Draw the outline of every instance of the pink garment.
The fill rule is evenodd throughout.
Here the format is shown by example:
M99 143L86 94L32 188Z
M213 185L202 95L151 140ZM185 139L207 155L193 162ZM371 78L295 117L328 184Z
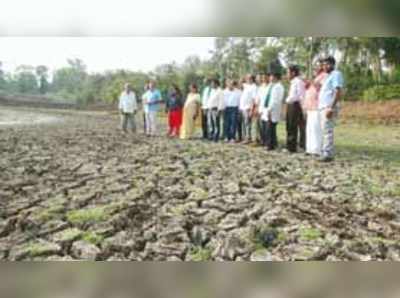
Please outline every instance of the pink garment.
M310 85L308 89L306 91L304 104L303 106L306 111L310 111L317 110L318 108L318 104L319 92L323 82L326 78L327 74L323 72L324 73L320 73Z

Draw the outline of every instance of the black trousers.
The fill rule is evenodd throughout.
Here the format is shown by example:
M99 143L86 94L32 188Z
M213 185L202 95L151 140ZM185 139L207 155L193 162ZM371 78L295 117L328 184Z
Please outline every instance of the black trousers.
M305 121L302 109L300 103L296 102L297 103L292 103L287 105L286 125L287 131L287 149L291 152L297 152L297 147L298 145L305 150L306 139L305 130Z
M202 127L203 139L208 139L208 109L202 109Z
M262 142L269 150L273 150L277 148L278 144L277 131L277 123L274 123L270 121L266 121L262 120L261 122L262 136Z
M236 125L237 131L237 139L238 141L242 141L243 139L243 115L241 111L238 112L237 123L237 127Z

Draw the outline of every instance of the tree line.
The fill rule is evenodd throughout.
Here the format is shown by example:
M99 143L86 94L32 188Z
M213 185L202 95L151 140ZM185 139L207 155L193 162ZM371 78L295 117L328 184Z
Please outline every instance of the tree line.
M296 64L300 66L306 78L311 78L313 65L319 58L330 55L337 57L339 62L339 67L346 77L346 100L375 100L400 98L400 37L394 37L219 37L215 39L214 47L210 52L209 58L203 59L198 56L190 56L182 63L173 62L157 66L152 72L141 72L125 70L106 71L102 73L89 73L83 60L77 59L67 59L67 66L55 70L51 73L46 65L33 66L29 65L19 65L13 73L4 72L0 61L0 90L5 93L40 94L67 101L75 101L81 104L89 104L99 102L111 103L116 101L124 83L128 82L136 88L135 92L142 93L142 88L147 80L154 79L158 82L159 89L165 94L172 84L176 84L186 91L187 86L194 81L201 86L205 78L212 77L221 79L230 78L240 79L247 73L264 73L273 69L284 71L290 64Z

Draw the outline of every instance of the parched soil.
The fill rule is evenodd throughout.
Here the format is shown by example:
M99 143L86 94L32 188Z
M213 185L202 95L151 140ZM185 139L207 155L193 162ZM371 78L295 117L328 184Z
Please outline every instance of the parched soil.
M261 148L238 145L217 144L199 141L179 141L161 137L149 139L140 134L122 134L118 129L118 119L115 115L70 112L62 114L53 114L61 121L31 125L0 126L0 260L195 260L230 260L400 260L400 190L395 179L400 176L400 168L378 160L350 158L346 153L340 151L336 161L331 165L322 164L302 154L289 155L281 150L270 154Z

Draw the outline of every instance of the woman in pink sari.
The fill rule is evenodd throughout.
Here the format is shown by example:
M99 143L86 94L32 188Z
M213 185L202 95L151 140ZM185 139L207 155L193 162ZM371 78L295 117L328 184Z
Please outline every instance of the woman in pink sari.
M307 87L303 109L307 112L306 139L306 154L315 155L320 155L322 148L322 129L320 125L319 113L318 108L318 102L319 92L323 82L326 78L327 74L323 71L321 63L318 64L315 70L315 74L316 76L314 80L307 83Z

